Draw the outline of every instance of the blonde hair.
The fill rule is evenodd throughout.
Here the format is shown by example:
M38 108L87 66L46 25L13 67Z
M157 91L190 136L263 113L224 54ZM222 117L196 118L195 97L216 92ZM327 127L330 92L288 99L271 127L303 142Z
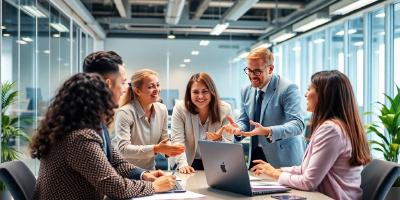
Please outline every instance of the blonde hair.
M152 70L148 69L140 69L133 74L131 78L131 82L129 84L128 91L127 89L126 93L123 98L121 106L128 104L130 101L134 100L135 96L135 92L133 91L137 88L139 88L142 86L144 78L151 76L151 75L158 76L158 73Z
M248 56L247 55L247 60L261 60L267 65L272 65L274 62L274 57L272 53L269 49L261 47L259 48L257 48L250 52Z

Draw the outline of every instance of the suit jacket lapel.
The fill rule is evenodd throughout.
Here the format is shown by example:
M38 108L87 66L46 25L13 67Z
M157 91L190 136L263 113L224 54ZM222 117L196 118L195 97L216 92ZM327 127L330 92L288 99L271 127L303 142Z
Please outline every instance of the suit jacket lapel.
M107 141L104 141L106 144L107 157L109 162L111 162L112 154L112 149L110 140L109 135L109 133L107 128L103 123L102 127L104 134L105 140Z
M197 149L198 140L199 134L199 124L198 117L196 115L192 114L190 114L192 122L193 130L193 134L192 132L194 139L195 143L194 144L195 148L193 149ZM197 151L194 151L194 156L196 152Z
M265 111L268 106L268 105L278 86L279 82L279 78L277 75L273 74L270 82L267 88L267 90L263 99L262 103L260 119L260 120L261 125L264 117L264 115Z

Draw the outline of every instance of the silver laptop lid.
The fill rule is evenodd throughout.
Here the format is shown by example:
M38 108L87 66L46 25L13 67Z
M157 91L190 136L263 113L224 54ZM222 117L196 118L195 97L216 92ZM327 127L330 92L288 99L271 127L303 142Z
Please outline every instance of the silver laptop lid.
M243 151L241 144L224 143L208 141L199 141L199 145L205 172L208 185L215 188L242 194L248 195L252 195L252 192L250 184L249 177Z

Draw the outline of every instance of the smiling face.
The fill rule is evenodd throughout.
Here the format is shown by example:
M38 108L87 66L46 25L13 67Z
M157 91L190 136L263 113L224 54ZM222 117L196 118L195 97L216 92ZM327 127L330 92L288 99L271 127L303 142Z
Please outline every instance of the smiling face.
M269 65L267 66L265 62L260 59L250 59L252 60L248 60L248 64L247 68L248 70L248 76L252 86L260 89L266 85L271 79L273 70L273 65ZM255 74L259 73L259 75Z
M305 95L307 102L307 111L312 112L314 112L318 101L318 94L314 85L315 84L310 84L307 91Z
M197 81L193 83L191 89L191 100L198 110L204 109L208 109L209 104L211 100L211 94L209 90L206 86L206 85L199 81Z
M160 87L159 80L157 76L155 75L150 75L142 79L144 80L143 81L142 84L139 88L135 88L135 92L137 96L138 96L141 103L148 104L154 103L159 101Z

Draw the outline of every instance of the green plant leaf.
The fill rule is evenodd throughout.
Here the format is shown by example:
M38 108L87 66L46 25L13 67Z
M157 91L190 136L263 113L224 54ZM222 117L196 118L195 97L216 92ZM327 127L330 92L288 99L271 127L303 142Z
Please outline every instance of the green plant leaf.
M375 126L370 126L370 128L369 126L367 130L368 132L372 132L374 133L378 136L384 141L387 146L391 145L390 144L390 143L387 138L382 134L384 133L382 133L378 130L377 129Z

